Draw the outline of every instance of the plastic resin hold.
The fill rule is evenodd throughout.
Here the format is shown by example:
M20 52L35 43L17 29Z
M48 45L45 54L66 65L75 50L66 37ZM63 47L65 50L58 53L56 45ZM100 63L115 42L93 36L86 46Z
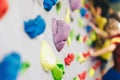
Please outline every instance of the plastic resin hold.
M78 26L80 27L84 27L84 23L82 19L79 19L78 22Z
M42 46L40 50L40 59L43 69L46 71L52 70L56 65L57 61L55 56L49 45L44 41L42 42Z
M85 52L79 55L77 56L79 56L78 59L79 62L82 63L86 61L89 56L90 58L90 52L88 51L89 52Z
M8 4L7 0L0 0L0 21L2 19L7 12L8 10Z
M26 71L30 66L30 63L28 62L23 62L21 65L21 70L20 70L23 75L24 71L25 73Z
M54 80L62 80L62 78L65 73L64 67L63 64L59 63L58 62L54 68L53 68L51 72L53 76Z
M80 13L83 18L87 13L87 9L83 8L80 8Z
M19 54L15 52L14 52L10 54L5 57L1 63L0 66L1 77L0 80L16 80L17 76L21 66L21 59Z
M86 32L89 33L93 30L92 29L91 26L87 25L89 26L86 26Z
M56 5L56 12L59 13L61 9L61 4L62 4L60 0Z
M65 43L69 36L70 30L70 26L61 20L56 20L54 17L52 20L52 29L53 35L53 39L55 46L59 53L61 50L62 50L65 44Z
M65 57L64 61L66 65L70 65L71 63L72 61L73 63L74 58L74 54L72 53L70 54L68 54L66 58Z
M71 22L70 9L68 8L66 8L66 12L65 21L66 23L70 23Z
M73 78L73 80L86 80L87 72L88 71L85 71L83 72L76 77Z
M92 67L89 71L89 72L90 77L93 77L97 69L100 67L101 63L100 61L97 61Z
M52 8L57 2L57 0L44 0L43 3L44 8L46 11L50 11Z
M82 73L78 75L79 79L80 80L85 80L87 75L87 71L86 71L82 72Z
M69 0L70 7L72 11L73 11L80 8L80 0Z
M70 34L67 40L68 47L69 46L70 46L75 34L75 31L72 29L70 32Z
M34 19L30 19L29 21L25 22L24 23L24 28L25 32L29 35L29 37L33 39L33 38L37 38L36 37L44 32L46 27L46 23L45 22L41 16L38 16Z
M81 37L79 33L76 37L76 41L80 43L85 43L87 40L88 36L87 35L83 37L82 36Z

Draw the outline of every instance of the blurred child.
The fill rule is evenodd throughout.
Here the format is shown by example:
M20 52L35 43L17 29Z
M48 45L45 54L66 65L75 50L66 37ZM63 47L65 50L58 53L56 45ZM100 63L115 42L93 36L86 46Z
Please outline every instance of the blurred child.
M104 29L104 27L107 22L108 13L109 9L109 4L108 3L103 1L104 0L93 0L93 3L91 5L91 12L92 14L97 27L98 28L103 31ZM101 64L100 69L101 76L105 74L106 70L106 66L108 61L111 57L111 53L109 53L111 52L107 53L96 58L98 59L96 60L100 60ZM108 40L103 40L105 39L100 36L96 35L97 37L97 38L94 43L94 47L97 51L98 50L102 48L107 46L108 44L109 46L110 41Z
M90 23L91 26L96 32L97 33L101 36L105 38L108 38L110 40L110 44L108 46L101 49L91 54L92 57L96 57L107 53L109 52L113 52L113 57L114 65L102 78L102 80L120 80L120 36L119 23L116 19L112 18L110 18L105 28L105 29L107 32L102 31L94 25L95 24Z

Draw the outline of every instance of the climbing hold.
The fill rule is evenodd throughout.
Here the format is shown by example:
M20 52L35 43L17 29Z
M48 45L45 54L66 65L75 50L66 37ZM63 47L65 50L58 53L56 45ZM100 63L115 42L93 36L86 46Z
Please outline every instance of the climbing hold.
M76 39L79 43L83 43L81 42L85 43L88 37L87 35L83 37L82 36L81 37L79 33L76 37Z
M85 71L79 74L78 75L78 76L73 78L73 80L86 80L87 72L88 71Z
M41 16L37 16L35 19L31 19L27 22L24 22L24 28L25 32L29 35L29 37L33 39L34 38L41 34L45 31L46 25L46 24L42 17Z
M57 2L57 0L44 0L43 2L44 8L46 11L50 11L52 8Z
M87 9L91 8L90 7L90 4L88 3L87 3L83 6Z
M79 77L74 77L73 80L80 80Z
M89 56L90 58L90 51L86 51L88 52L85 52L81 54L79 54L79 59L77 60L81 63L82 63L86 61Z
M76 11L75 10L80 8L80 0L69 0L70 7L72 11Z
M92 42L93 43L92 39L88 38L87 37L86 43L88 46L92 46Z
M0 80L16 80L16 78L20 69L21 65L21 60L20 55L16 52L12 52L12 53L6 56L5 57L1 63L0 66L1 73L1 77Z
M70 46L71 42L72 41L74 37L74 33L75 33L73 29L70 31L70 34L67 40L67 41L68 46Z
M79 33L76 37L76 41L80 42L81 44L82 40L80 35Z
M91 26L87 25L86 28L86 32L89 33L93 30L92 29Z
M0 21L7 12L8 10L8 4L7 0L0 0Z
M100 61L97 61L92 67L89 71L89 72L90 77L93 77L97 69L100 67L101 63Z
M86 13L85 16L86 19L90 19L90 14L88 13Z
M83 18L86 14L87 12L87 9L83 8L80 8L80 13Z
M70 23L71 19L70 12L69 8L66 8L66 12L65 21L66 23Z
M53 52L49 46L44 40L42 43L42 46L40 50L40 59L42 66L45 71L52 70L56 65L57 61L55 56Z
M81 2L80 1L82 7L83 6L85 5L85 0L80 0Z
M80 20L79 18L78 23L79 28L80 27L84 27L84 24L81 18Z
M20 69L21 73L24 73L30 66L31 65L27 62L23 62L21 66L21 71Z
M61 8L61 1L59 1L56 5L56 12L59 13Z
M72 53L70 54L68 54L66 58L65 57L64 61L66 65L70 65L70 64L74 59L74 54Z
M86 71L82 72L82 73L78 75L79 79L80 80L85 80L87 75L87 71Z
M55 46L59 53L63 48L64 46L66 41L68 38L70 31L70 26L61 20L56 20L54 17L52 20L52 27L53 35L53 39Z
M51 72L54 79L55 80L62 80L62 78L65 73L64 67L62 63L57 63L55 67L53 68Z

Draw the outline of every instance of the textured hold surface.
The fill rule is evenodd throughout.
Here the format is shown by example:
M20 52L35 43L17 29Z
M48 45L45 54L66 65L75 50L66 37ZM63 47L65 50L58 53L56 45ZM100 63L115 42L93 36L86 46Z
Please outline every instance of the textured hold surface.
M66 41L69 35L70 31L70 26L68 25L64 22L60 20L56 20L54 17L52 20L52 27L53 35L53 39L56 49L60 52L64 46L65 45L65 41Z
M52 8L57 2L57 0L44 0L43 2L44 8L46 11L50 11Z
M25 32L29 35L30 38L34 38L41 34L45 31L46 26L45 22L42 18L41 16L37 16L35 19L31 19L27 22L24 23L24 28Z
M80 8L80 0L69 0L69 3L72 11L73 11Z
M4 15L5 15L8 10L8 5L7 0L0 0L0 19L2 19Z
M65 73L64 67L63 64L59 63L55 64L57 65L52 69L52 72L51 70L54 80L62 80L62 78Z
M17 74L18 76L18 71L20 70L21 64L21 60L20 55L15 52L12 53L6 56L3 60L0 65L0 71L2 74L1 75L1 79L0 80L16 80Z
M44 41L42 42L42 46L40 50L40 59L43 69L46 71L52 70L56 65L57 61L55 56L49 45Z

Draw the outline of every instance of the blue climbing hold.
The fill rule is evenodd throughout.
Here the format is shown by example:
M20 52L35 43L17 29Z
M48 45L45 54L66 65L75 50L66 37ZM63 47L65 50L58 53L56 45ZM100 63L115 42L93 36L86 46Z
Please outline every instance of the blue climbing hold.
M85 8L80 8L80 13L83 18L86 14L87 12L87 10Z
M43 2L44 8L46 11L50 11L52 8L57 2L57 0L44 0Z
M45 21L43 20L41 16L37 16L36 18L32 20L32 19L27 22L24 22L24 27L25 31L29 36L30 38L34 38L41 34L45 31L46 25Z
M14 52L10 54L5 57L3 61L2 61L0 65L0 69L1 75L0 76L0 80L16 80L17 74L18 76L18 71L20 70L21 64L21 59L19 54L15 52Z
M54 6L57 2L57 0L51 0Z
M87 25L89 26L86 26L86 31L87 33L91 32L92 29L91 26Z
M1 73L2 75L1 70L1 62L0 65L0 80L1 80Z

